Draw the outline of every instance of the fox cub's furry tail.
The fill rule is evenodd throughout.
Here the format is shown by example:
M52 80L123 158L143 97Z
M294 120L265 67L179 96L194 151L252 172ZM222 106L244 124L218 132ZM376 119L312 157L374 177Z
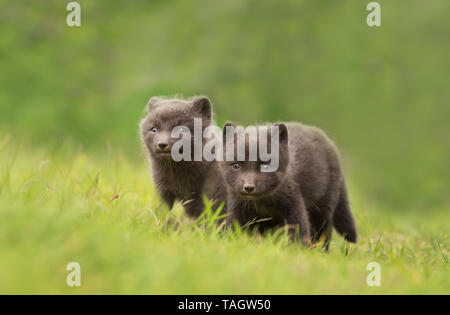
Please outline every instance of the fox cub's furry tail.
M356 228L355 221L351 212L349 203L348 199L347 190L344 182L342 182L340 191L340 195L338 203L333 215L333 224L335 228L339 234L343 235L346 240L353 243L356 243L358 237Z

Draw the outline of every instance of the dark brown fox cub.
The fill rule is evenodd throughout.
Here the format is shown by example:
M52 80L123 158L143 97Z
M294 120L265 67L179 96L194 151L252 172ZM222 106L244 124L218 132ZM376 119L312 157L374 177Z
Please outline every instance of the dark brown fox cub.
M245 138L246 154L244 162L234 161L227 161L222 163L222 169L227 188L227 198L228 224L236 220L241 226L258 220L257 227L261 230L287 224L291 235L294 239L299 234L303 244L316 243L320 240L324 242L324 248L328 250L333 227L350 242L357 242L357 233L353 216L350 210L345 183L336 147L320 129L296 123L280 123L272 126L278 126L279 142L279 157L278 168L271 172L262 172L261 165L267 163L261 161L259 154L257 160L253 162L248 159L249 147L252 141L256 141L259 148L262 126L257 127L258 138L248 136L247 129ZM228 122L224 128L224 152L226 152L227 140L225 136L227 127L235 126ZM234 137L228 138L228 142L233 141L236 149L237 132ZM270 129L264 129L267 134L267 143L270 144Z
M148 103L146 109L146 117L140 122L141 137L149 156L153 180L162 198L171 209L175 200L183 202L187 214L191 217L196 218L203 212L204 206L201 195L205 194L209 199L216 200L216 208L225 198L223 182L217 161L208 162L203 160L199 161L184 161L175 161L171 155L172 147L180 138L172 137L172 132L174 128L180 132L187 128L190 132L194 130L194 118L202 119L202 132L213 123L211 104L207 97L199 97L191 100L171 99L165 99L153 96ZM205 140L195 143L193 131L191 137L191 152L195 152L195 146L204 146Z

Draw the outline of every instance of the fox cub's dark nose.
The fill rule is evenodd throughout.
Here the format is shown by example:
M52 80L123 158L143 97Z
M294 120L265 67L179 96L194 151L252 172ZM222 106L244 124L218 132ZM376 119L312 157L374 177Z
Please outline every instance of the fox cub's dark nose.
M246 193L250 193L254 192L255 188L256 187L252 184L244 184L243 189Z
M163 150L168 147L168 143L163 142L159 142L161 143L158 143L158 148L162 150Z

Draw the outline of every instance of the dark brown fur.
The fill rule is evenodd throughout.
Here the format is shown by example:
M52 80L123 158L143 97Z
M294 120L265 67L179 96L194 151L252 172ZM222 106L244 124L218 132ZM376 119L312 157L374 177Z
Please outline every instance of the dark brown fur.
M253 162L246 161L239 163L241 168L235 169L234 162L222 162L222 170L227 186L227 208L229 213L228 224L236 220L239 224L244 225L253 220L270 219L258 224L259 229L271 228L282 225L288 225L291 234L294 238L298 229L302 243L317 243L322 235L324 236L324 247L327 251L331 240L333 226L348 241L357 242L357 234L354 220L349 205L345 183L336 147L320 129L296 123L277 124L280 129L280 158L279 167L276 172L265 173L260 171L261 161ZM243 190L245 185L252 186L253 191L249 194Z
M140 122L141 138L147 150L154 182L162 198L171 209L176 199L183 202L187 214L194 219L204 211L204 205L202 199L203 194L216 201L216 208L225 199L224 190L219 188L223 185L219 168L218 162L194 161L174 161L170 154L171 146L180 138L171 138L171 132L174 127L185 126L191 130L192 140L192 146L194 145L193 134L194 118L201 118L203 122L203 130L213 123L211 105L209 99L205 97L196 98L192 100L166 99L155 97L149 101L146 108L147 112L146 117ZM163 143L167 145L163 150L159 146ZM155 126L158 131L151 131Z

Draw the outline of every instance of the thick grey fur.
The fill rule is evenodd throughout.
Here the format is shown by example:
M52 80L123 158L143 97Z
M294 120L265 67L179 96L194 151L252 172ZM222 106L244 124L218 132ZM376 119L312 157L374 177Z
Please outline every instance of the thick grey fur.
M197 97L187 100L175 98L169 99L154 97L147 104L145 117L140 124L140 130L141 138L147 152L151 168L152 178L160 195L171 209L176 199L183 202L186 213L193 218L197 218L203 211L205 206L202 198L203 194L208 198L216 201L214 211L225 199L223 181L218 162L196 161L183 161L175 162L170 154L158 154L158 143L164 142L168 144L166 151L170 152L172 145L179 139L170 137L172 129L177 126L185 126L193 131L194 118L201 118L203 123L203 129L214 124L211 103L207 97ZM158 131L152 132L152 127L157 127ZM192 132L192 145L194 144Z
M261 161L253 162L240 162L240 169L234 170L234 162L222 162L222 170L227 188L227 208L229 215L227 220L229 224L236 221L241 225L245 225L255 220L268 219L256 225L262 229L283 225L288 225L291 236L296 237L299 233L302 244L316 243L324 236L324 249L328 250L332 235L333 227L350 242L357 243L357 234L355 222L350 208L345 181L337 148L324 132L317 128L297 123L278 123L280 134L280 162L278 170L272 173L266 173L260 172ZM255 186L255 191L251 194L244 193L243 188L246 184ZM228 122L224 128L233 124Z

